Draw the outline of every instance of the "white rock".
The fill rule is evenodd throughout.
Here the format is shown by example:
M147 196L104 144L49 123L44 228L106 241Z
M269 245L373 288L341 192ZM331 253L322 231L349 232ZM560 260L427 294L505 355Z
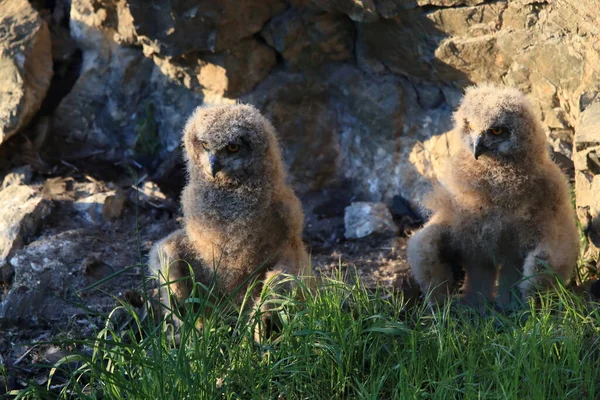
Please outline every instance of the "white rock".
M348 239L355 239L365 237L374 234L383 234L392 235L397 234L398 229L389 210L384 203L354 202L348 207L346 207L344 219L345 229L345 237Z

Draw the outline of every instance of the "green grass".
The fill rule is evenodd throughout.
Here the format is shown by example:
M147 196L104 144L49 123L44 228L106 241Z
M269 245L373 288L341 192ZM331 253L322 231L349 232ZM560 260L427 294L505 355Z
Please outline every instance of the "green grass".
M131 306L125 304L114 312L131 317L132 321L124 331L117 331L111 322L93 339L72 343L82 350L48 370L51 380L44 386L31 385L14 396L18 398L144 399L325 399L333 398L372 399L447 399L451 398L520 399L576 399L600 397L600 367L598 348L600 317L597 307L563 289L544 296L539 306L525 305L523 310L508 316L490 311L483 317L455 303L433 313L422 305L407 309L401 296L349 285L336 280L326 280L316 294L304 293L306 300L278 299L273 302L281 317L282 330L260 346L253 339L254 326L243 315L225 302L204 318L204 329L194 329L195 314L188 313L180 331L180 345L175 344L173 327L165 321L155 325L150 318L142 321Z

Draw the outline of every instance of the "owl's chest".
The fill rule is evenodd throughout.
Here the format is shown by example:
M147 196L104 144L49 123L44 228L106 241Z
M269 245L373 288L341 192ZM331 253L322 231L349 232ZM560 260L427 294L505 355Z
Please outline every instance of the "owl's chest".
M523 249L531 247L539 233L528 211L517 207L513 208L499 207L490 207L486 209L479 209L463 214L460 219L460 223L456 225L455 237L463 238L462 242L469 246L471 251L490 253L499 256L506 253L519 252Z
M264 215L256 218L220 223L216 221L199 221L195 224L188 225L188 233L193 237L203 261L210 266L228 270L229 269L251 272L263 265L272 263L281 244L285 238L285 227L278 223L268 216Z

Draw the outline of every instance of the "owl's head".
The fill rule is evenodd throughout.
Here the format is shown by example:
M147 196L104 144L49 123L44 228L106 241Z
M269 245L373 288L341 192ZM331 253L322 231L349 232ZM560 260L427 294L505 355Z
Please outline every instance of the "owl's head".
M468 88L460 105L454 116L455 128L459 133L463 143L472 153L476 160L483 156L501 160L517 160L537 153L546 151L545 144L545 135L541 126L533 112L529 102L519 90L512 88L484 84L477 86L473 86Z
M241 185L276 174L277 170L281 170L281 155L275 134L274 129L267 119L263 117L257 109L249 105L236 104L206 107L198 107L190 117L184 129L183 143L188 164L188 172L193 179L200 179L214 184L235 185Z

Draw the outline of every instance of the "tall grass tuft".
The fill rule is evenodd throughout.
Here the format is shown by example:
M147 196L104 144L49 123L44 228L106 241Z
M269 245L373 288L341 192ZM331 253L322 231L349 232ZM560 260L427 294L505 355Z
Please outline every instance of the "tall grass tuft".
M142 319L133 307L123 303L115 312L125 313L132 319L127 329L121 330L110 322L93 338L77 342L80 352L64 359L49 369L50 380L43 387L31 383L26 389L12 394L19 399L41 398L80 399L359 399L425 399L474 398L497 399L598 398L600 394L600 364L598 348L600 321L598 307L562 288L542 296L540 301L527 304L519 311L508 315L489 310L483 315L465 307L450 303L434 312L421 304L408 308L402 295L345 283L338 279L325 279L314 294L299 286L302 296L276 297L269 306L281 317L279 331L259 345L254 340L255 320L226 301L211 302L209 307L194 307L194 301L187 303L181 326L176 330L166 318L155 324L151 318ZM196 329L196 321L201 316L204 328Z

